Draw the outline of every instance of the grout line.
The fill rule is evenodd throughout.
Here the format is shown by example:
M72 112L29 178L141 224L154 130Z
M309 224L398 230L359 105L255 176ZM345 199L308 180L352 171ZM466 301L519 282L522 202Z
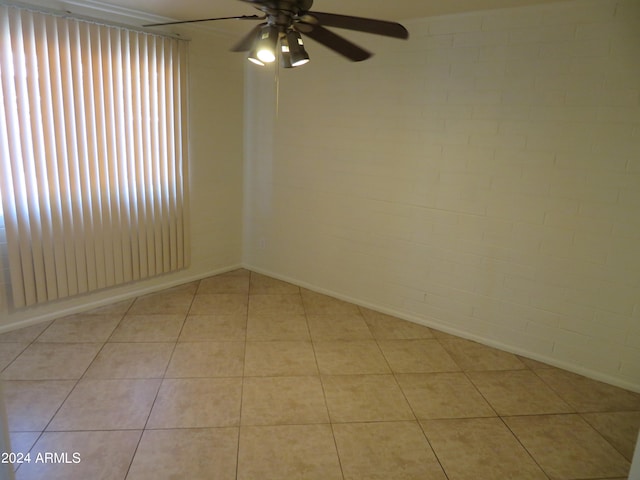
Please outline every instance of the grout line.
M530 451L529 451L516 434L509 426L502 417L498 417L500 421L511 434L515 439L518 443L529 456L532 460L538 467L543 474L549 479L550 478L546 471Z
M420 429L436 460L447 480L450 478L446 471L441 459L440 458L435 449L431 443L423 426L419 419L417 423Z
M632 459L628 459L622 451L618 448L601 433L599 429L595 426L584 416L585 414L581 412L575 413L605 441L617 452L626 460L630 463L632 462ZM596 412L600 414L605 413L625 413L623 412Z
M334 427L335 422L331 419L331 413L329 409L329 404L327 400L327 394L323 378L317 356L315 340L311 334L311 330L309 324L307 307L305 304L304 298L302 294L302 290L299 286L299 294L301 298L307 331L313 352L319 381L322 389L325 408L327 414L328 424L331 430L335 450L342 477L345 478L343 463L338 446L337 440Z
M238 416L237 438L236 457L236 479L239 475L240 463L240 443L242 424L243 402L246 367L247 344L248 330L248 323L251 292L251 280L254 272L248 271L248 281L246 297L247 299L247 304L245 318L245 329L243 355L242 378L240 392L240 402Z
M161 389L164 382L165 376L177 347L178 340L186 322L187 317L195 298L200 281L198 281L198 286L192 297L191 302L183 320L180 330L173 345L173 348L163 372L158 385L154 398L152 402L139 438L126 471L125 480L128 476L145 433L147 430L148 423L157 400ZM130 311L135 301L134 299L126 313ZM130 344L135 342L126 342ZM162 343L170 343L168 342L159 342ZM122 318L126 317L126 315Z

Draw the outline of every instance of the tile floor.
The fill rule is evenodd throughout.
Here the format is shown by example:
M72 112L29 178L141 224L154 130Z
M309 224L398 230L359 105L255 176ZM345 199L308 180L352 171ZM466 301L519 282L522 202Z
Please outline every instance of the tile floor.
M0 364L14 452L31 452L31 462L20 465L16 473L18 479L280 479L450 479L626 479L640 421L640 395L366 309L245 270L240 270L82 314L0 335ZM46 452L66 453L68 463L35 462Z

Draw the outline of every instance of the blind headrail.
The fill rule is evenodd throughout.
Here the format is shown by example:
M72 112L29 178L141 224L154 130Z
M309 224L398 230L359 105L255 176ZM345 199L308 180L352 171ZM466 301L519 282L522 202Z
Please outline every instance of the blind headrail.
M0 0L0 5L17 8L26 11L40 13L67 19L77 20L96 25L109 27L120 28L159 37L176 39L190 42L190 38L177 33L160 32L156 30L152 31L138 25L102 19L87 15L78 14L68 10L62 10L49 8L45 6L30 4L19 2ZM120 11L115 11L113 6L100 3L103 11L111 15L116 15L122 17L127 17L146 22L168 22L176 20L172 18L152 15L129 9L120 9ZM73 5L77 2L65 2Z

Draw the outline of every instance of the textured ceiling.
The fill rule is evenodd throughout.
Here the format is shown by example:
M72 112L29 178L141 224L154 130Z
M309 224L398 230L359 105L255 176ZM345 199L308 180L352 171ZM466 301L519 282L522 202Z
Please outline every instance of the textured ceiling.
M398 21L417 18L499 8L504 8L560 2L566 0L366 0L362 1L350 0L315 0L312 10ZM87 6L94 10L108 10L108 6L141 12L163 18L180 20L253 14L258 12L249 4L238 0L78 0L22 0L31 3L46 3L52 6L56 4L64 9L72 11L79 7ZM231 20L215 22L215 29L221 31L234 32L247 27L242 22Z
M399 20L486 9L501 8L556 2L561 0L368 0L364 1L344 0L315 0L313 10L394 20ZM105 3L123 6L130 8L163 16L180 19L237 15L255 11L250 4L235 0L110 0Z

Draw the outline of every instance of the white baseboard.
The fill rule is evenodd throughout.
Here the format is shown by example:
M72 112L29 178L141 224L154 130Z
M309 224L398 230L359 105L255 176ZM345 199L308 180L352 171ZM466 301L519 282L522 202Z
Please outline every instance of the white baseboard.
M242 268L287 282L312 291L330 296L369 309L428 327L466 339L534 360L599 381L628 390L640 393L640 385L600 372L589 369L576 364L560 361L554 358L519 348L488 338L472 334L449 326L431 318L419 317L378 305L334 291L324 288L296 279L250 265L244 264Z
M74 314L88 311L111 304L127 300L212 276L243 268L240 263L214 270L185 276L168 276L166 281L150 285L146 282L116 287L88 295L84 298L80 297L51 303L42 307L37 306L17 313L15 321L0 326L0 334L22 328ZM38 311L41 307L44 311ZM18 318L22 315L26 318Z

